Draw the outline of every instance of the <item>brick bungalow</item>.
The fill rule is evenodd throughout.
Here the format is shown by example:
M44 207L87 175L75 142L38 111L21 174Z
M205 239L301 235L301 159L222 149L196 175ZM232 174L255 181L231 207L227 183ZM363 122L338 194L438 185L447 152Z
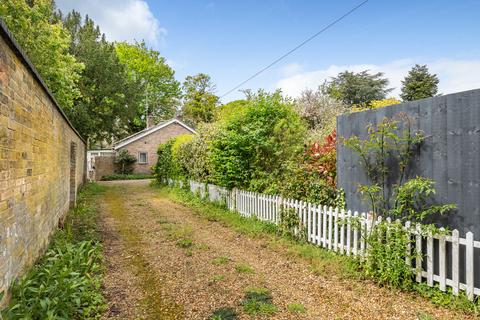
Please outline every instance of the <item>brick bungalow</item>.
M150 173L152 165L156 164L158 158L157 153L158 146L163 143L176 136L183 134L195 134L194 130L183 122L178 119L173 119L159 123L154 126L148 127L143 130L114 143L114 150L118 151L123 150L128 150L130 154L138 159L134 165L134 173Z

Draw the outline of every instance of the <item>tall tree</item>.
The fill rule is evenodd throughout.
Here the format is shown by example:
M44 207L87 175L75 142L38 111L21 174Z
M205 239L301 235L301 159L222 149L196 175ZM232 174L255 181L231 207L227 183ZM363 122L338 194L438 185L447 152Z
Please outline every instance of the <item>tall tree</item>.
M80 13L72 11L63 18L64 24L71 34L70 52L80 61L84 63L85 67L79 86L82 97L76 100L75 107L68 114L79 131L88 138L91 144L110 142L116 138L120 138L130 133L130 124L136 113L136 109L141 98L141 90L140 81L133 81L129 78L125 68L118 58L114 44L107 41L97 25L87 16L83 21Z
M324 84L323 88L324 92L352 107L368 108L373 100L380 100L385 99L387 94L394 89L388 88L387 87L389 83L388 79L384 78L384 74L380 72L371 75L367 69L358 73L356 73L349 71L345 71L332 78L331 81Z
M206 74L200 73L194 76L187 76L183 84L183 113L185 120L196 124L204 122L212 122L215 118L215 113L219 100L218 96L214 94L216 88L212 81L210 76Z
M427 65L420 65L416 64L408 73L404 80L402 81L402 85L400 97L405 101L411 101L435 96L438 91L438 86L439 80L436 74L430 74Z
M81 95L77 85L84 64L78 62L73 55L69 53L70 39L69 33L58 19L55 19L53 2L49 0L37 0L33 1L17 0L1 0L0 5L0 15L22 48L26 53L61 106L65 111L73 108L74 100Z
M139 80L143 87L143 99L138 107L136 116L132 124L138 129L144 129L146 122L146 115L152 116L155 122L173 117L179 104L180 95L181 95L179 82L175 80L174 71L166 62L165 58L161 56L159 52L152 49L147 48L144 42L139 42L135 44L130 44L123 42L116 44L116 51L121 63L126 67L130 80L135 82Z

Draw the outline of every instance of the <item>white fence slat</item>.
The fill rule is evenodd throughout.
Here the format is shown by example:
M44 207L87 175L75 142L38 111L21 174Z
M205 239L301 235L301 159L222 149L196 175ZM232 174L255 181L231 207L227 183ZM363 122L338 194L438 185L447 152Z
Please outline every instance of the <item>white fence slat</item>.
M307 206L307 238L309 242L313 242L312 223L312 208L310 203L308 203Z
M433 238L430 232L427 237L427 285L431 287L433 286L433 272L434 274L433 267L433 249L434 251Z
M321 246L322 227L322 214L321 207L320 205L316 205L315 208L315 215L317 218L317 242L316 242L318 246Z
M439 240L439 274L440 279L439 280L439 287L441 291L445 291L446 289L446 241L445 236L441 236ZM441 227L440 231L444 231L443 227L442 229Z
M474 298L474 237L472 232L467 232L466 235L466 255L465 253L466 259L466 288L467 298L472 302Z
M355 223L353 233L353 255L356 256L358 255L358 238L359 234L358 227L358 219L359 215L357 211L354 211L354 219Z
M456 229L452 231L452 291L454 295L458 295L459 293L459 231Z
M411 223L410 221L406 221L405 224L405 229L409 234L409 238L407 242L407 245L405 257L405 261L406 265L411 266L411 227Z
M332 250L333 242L332 244L333 230L333 209L334 208L330 207L328 209L328 249L331 250Z
M367 224L366 226L367 220L367 216L365 212L362 212L361 215L360 226L360 230L361 234L360 235L361 239L360 246L360 254L362 257L365 256L366 252L366 236Z
M334 234L333 246L333 250L336 252L338 252L338 235L338 223L339 209L336 207L334 210L334 231L333 236Z
M422 280L422 244L421 227L417 223L416 228L416 250L415 254L416 258L416 281L420 283Z
M340 254L342 254L343 255L345 251L345 210L343 209L341 209L340 214Z
M347 256L350 256L351 254L351 222L352 214L350 210L347 211L346 224L346 252Z
M323 247L326 248L327 244L327 210L328 212L327 206L323 206L322 214L323 222L322 220L323 225L322 240Z

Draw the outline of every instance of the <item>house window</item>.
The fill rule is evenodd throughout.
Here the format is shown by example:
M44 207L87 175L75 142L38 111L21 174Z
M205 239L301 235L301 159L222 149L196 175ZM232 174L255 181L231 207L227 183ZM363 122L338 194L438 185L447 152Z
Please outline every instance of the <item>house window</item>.
M147 153L145 152L139 152L138 163L141 164L146 164L148 163L147 158L148 160L147 156Z

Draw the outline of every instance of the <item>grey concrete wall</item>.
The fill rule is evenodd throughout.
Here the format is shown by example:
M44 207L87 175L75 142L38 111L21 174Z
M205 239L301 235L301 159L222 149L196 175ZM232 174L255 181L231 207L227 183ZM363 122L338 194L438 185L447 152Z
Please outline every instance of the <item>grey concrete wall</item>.
M371 123L375 125L386 117L391 118L402 112L406 113L412 120L413 127L424 132L426 139L415 155L409 176L422 176L434 179L437 192L434 199L438 204L455 203L458 208L454 213L435 219L440 225L447 226L451 229L458 229L463 237L468 230L474 232L476 240L480 240L480 89L463 92L410 102L379 109L343 115L337 117L337 133L339 137L348 137L356 135L363 139L367 137L366 126ZM347 207L352 210L365 211L369 210L369 206L363 201L357 190L359 184L368 184L369 182L357 155L349 149L339 143L337 155L337 168L338 186L345 190Z

